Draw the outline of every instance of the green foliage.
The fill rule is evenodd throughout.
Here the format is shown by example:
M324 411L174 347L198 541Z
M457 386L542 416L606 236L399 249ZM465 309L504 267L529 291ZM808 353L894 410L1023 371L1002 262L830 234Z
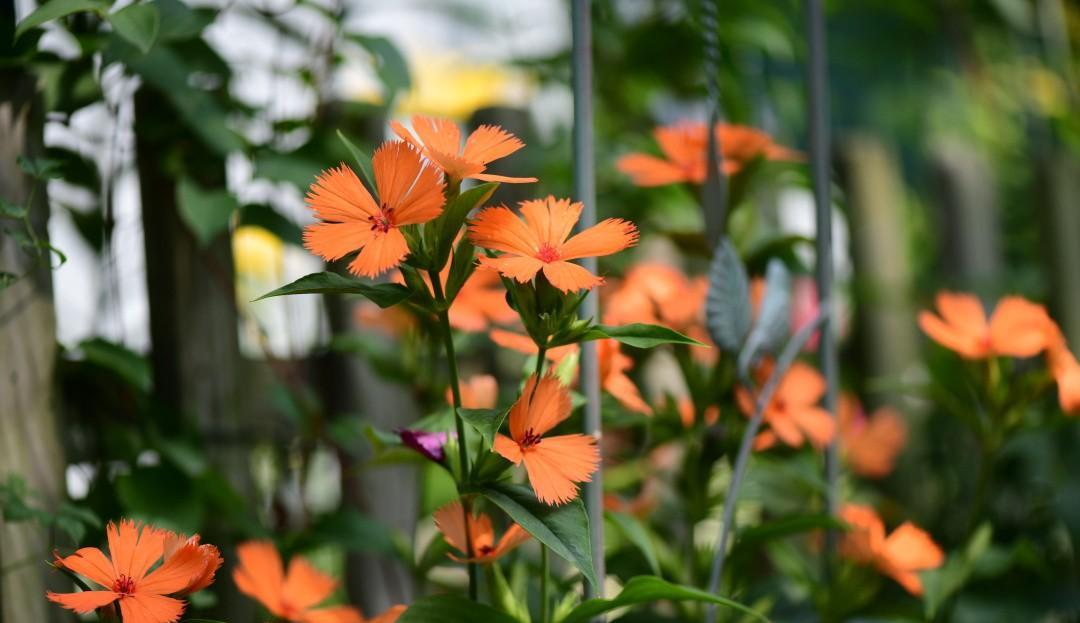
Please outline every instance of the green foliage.
M407 61L398 48L386 37L354 33L346 36L351 40L358 44L371 54L378 77L385 89L385 102L388 107L396 98L398 94L409 89L412 83Z
M468 424L480 433L484 442L483 449L490 450L494 442L495 437L508 413L507 409L471 409L463 408L458 410L458 414Z
M680 344L708 348L708 346L666 327L640 323L627 324L629 325L616 326L594 325L579 337L577 341L588 341L609 338L614 339L623 344L637 348L651 348L665 344ZM571 343L555 339L550 346L557 346L566 343Z
M144 54L149 51L158 37L161 21L161 17L155 5L151 3L134 3L108 15L108 19L118 35L122 37L137 48Z
M637 518L627 514L607 510L604 517L621 532L624 537L632 543L639 550L649 566L651 572L655 575L661 574L658 556L649 529Z
M471 211L487 201L500 185L497 183L485 183L462 192L447 203L441 215L427 225L425 232L429 240L434 240L433 264L432 269L441 270L448 260L454 242L457 237L466 218Z
M190 178L181 178L177 186L177 205L180 216L201 245L205 246L227 229L233 213L239 208L235 199L227 190L204 190Z
M438 595L419 599L414 603L398 618L398 623L474 623L481 620L487 623L518 623L516 619L489 606L455 595Z
M766 617L735 601L694 588L672 584L656 577L640 576L631 579L617 596L611 599L593 599L583 602L558 623L577 623L590 620L594 617L619 608L663 601L695 601L727 607L749 616L756 621L769 621Z
M110 7L109 3L101 0L49 0L42 4L18 24L15 31L15 37L18 38L28 31L50 21L75 13L88 11L102 14Z
M723 238L717 246L709 272L709 290L706 305L706 324L713 341L726 351L735 353L739 350L751 328L751 312L748 277L744 266L730 240Z
M81 543L89 529L98 529L102 527L102 521L91 510L66 502L62 502L56 506L55 510L48 510L33 499L41 496L28 488L25 481L21 476L9 474L6 481L0 483L0 517L8 523L34 522L44 528L57 528L67 535L74 543Z
M371 157L353 143L338 129L337 135L340 140L348 150L359 168L362 177L368 188L373 190L376 188Z
M260 297L256 301L278 296L302 294L358 294L384 308L400 303L410 296L410 290L400 284L386 283L371 285L334 273L325 272L310 274Z

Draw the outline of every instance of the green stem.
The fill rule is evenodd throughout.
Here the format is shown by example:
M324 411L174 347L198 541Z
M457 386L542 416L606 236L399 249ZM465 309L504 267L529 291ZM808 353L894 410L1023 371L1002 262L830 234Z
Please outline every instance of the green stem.
M458 439L458 448L461 478L468 478L469 464L464 422L459 412L461 405L460 385L452 334L448 314L449 305L445 297L439 275L437 271L430 271L432 290L437 307L440 326L447 358L453 404L455 427ZM478 572L476 563L471 562L467 564L469 583L469 597L474 601L478 601ZM466 553L468 559L473 557L472 539L471 530L465 529ZM471 512L471 505L468 499L462 497L462 503L465 525L469 525L469 516Z
M545 545L541 545L541 567L540 590L540 623L548 623L549 579L549 558L548 549Z

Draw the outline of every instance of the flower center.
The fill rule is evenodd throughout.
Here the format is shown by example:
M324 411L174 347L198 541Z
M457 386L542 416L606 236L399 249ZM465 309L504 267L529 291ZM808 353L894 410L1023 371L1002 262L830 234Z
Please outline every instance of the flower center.
M112 592L124 595L130 595L134 593L135 589L135 582L134 578L124 575L120 575L114 582L112 588Z
M477 553L481 556L486 556L491 554L496 549L491 545L486 544L479 547Z
M779 411L786 411L786 401L782 398L777 398L774 403L774 408Z
M542 243L538 249L536 258L546 263L554 262L560 260L560 254L558 250L548 243Z
M519 443L520 446L523 450L531 448L539 444L542 440L539 434L534 433L532 428L526 430L524 435Z
M379 231L385 234L394 226L394 209L382 203L379 215L372 215L367 218L371 224L371 231Z

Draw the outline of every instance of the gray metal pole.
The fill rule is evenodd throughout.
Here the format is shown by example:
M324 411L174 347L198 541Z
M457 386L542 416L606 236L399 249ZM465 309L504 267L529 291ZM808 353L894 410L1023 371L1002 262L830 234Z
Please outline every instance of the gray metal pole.
M574 118L573 135L573 196L584 205L578 227L583 230L596 224L596 198L593 143L592 74L590 0L572 0L572 54L573 76L572 81ZM602 464L584 487L584 499L590 523L590 535L595 572L600 585L591 588L586 586L586 597L603 597L603 583L605 578ZM581 345L580 374L580 387L586 399L584 416L584 433L595 438L599 444L602 436L599 369L596 342L586 342ZM591 291L579 311L583 318L596 318L598 314L598 300L596 291ZM585 258L580 263L594 274L597 270L597 258Z
M816 211L816 281L820 306L831 306L833 288L830 147L826 39L821 0L807 0L805 6L805 26L808 45L808 97L809 153ZM828 383L823 405L835 418L837 386L838 362L834 322L831 317L827 317L822 327L818 354L821 371ZM839 470L837 440L833 440L826 453L827 501L829 512L835 515L840 503L837 484ZM834 535L830 533L826 555L831 556Z

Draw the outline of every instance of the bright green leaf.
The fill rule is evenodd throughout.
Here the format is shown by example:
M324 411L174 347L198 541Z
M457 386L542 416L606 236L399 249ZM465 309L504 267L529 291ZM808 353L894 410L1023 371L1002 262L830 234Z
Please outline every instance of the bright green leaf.
M503 409L469 409L461 408L458 412L462 419L480 433L484 441L484 450L490 450L493 444L495 436L507 415L507 411Z
M501 508L513 520L556 554L573 564L593 586L597 585L590 541L588 517L580 497L560 506L549 506L539 501L533 491L527 486L504 483L496 483L465 491L482 495Z
M759 621L769 621L764 616L735 601L708 593L699 589L673 584L653 576L639 576L631 579L617 596L611 599L593 599L583 602L559 623L576 623L590 620L594 617L618 608L662 601L695 601L720 605L728 607L748 615Z
M26 31L52 20L77 12L90 11L102 13L109 7L109 3L98 0L49 0L40 6L17 25L15 32L16 40Z
M116 12L108 15L108 20L118 34L145 54L151 49L158 35L161 19L158 9L153 4L131 4Z
M486 183L462 192L444 207L443 213L428 226L433 233L437 242L434 259L434 265L436 269L441 269L448 260L452 247L461 227L470 211L487 201L500 185L496 183Z
M588 329L579 341L586 341L609 338L614 339L621 343L638 348L650 348L667 343L706 347L708 346L664 326L639 323L633 323L628 325L616 326L596 325ZM564 342L555 342L550 346L559 346Z
M376 303L379 307L386 308L399 303L409 297L410 291L402 285L393 283L369 284L331 272L321 272L307 275L289 284L255 299L256 301L278 296L301 294L358 294Z
M234 197L225 190L204 190L188 178L182 178L177 187L177 200L180 217L193 233L201 245L206 246L218 235L227 230L231 216L238 206Z
M439 595L420 599L414 602L398 619L398 623L518 623L515 619L486 605L455 595Z
M365 152L360 149L353 143L339 130L337 130L338 137L348 150L357 164L364 179L369 188L375 189L374 183L373 168L371 159Z

